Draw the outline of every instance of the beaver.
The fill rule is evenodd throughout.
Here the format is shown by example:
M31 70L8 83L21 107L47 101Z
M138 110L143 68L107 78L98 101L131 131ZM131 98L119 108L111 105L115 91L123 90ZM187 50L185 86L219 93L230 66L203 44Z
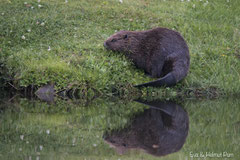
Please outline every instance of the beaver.
M104 43L104 47L109 50L117 52L121 52L125 54L138 68L142 69L153 78L160 78L156 80L143 84L135 85L135 87L148 87L146 86L159 87L164 86L168 87L173 86L178 82L187 76L189 68L190 62L189 50L187 45L184 39L181 34L176 31L165 28L158 27L150 30L142 31L120 31L114 34L107 39Z

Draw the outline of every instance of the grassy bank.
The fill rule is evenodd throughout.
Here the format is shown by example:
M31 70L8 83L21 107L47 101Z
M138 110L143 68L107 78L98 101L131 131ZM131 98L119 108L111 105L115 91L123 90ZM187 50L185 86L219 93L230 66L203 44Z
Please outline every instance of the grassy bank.
M42 0L39 2L36 0L17 1L7 0L1 0L0 11L0 50L1 78L10 85L17 89L29 86L41 86L48 83L54 83L57 90L75 88L88 89L90 88L102 94L109 94L116 90L128 94L136 93L132 86L141 83L152 80L141 71L135 68L126 58L119 54L114 54L103 49L103 41L116 31L123 30L145 30L160 26L177 30L183 35L189 45L191 56L191 66L189 74L185 80L170 90L173 92L184 91L203 92L207 94L213 91L217 93L236 94L240 92L240 65L239 61L240 25L240 11L238 8L240 2L236 0L201 1L195 0L181 2L180 0L168 0L164 1L154 0L123 0L123 4L116 0L86 0L82 1L70 0L68 2L56 0ZM155 92L164 92L166 89L154 89Z

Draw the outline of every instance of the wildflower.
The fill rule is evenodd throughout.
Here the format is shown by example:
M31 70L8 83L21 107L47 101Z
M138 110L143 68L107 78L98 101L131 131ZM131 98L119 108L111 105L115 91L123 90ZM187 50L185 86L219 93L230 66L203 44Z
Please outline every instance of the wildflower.
M4 15L4 12L0 13L3 15Z
M23 140L24 139L24 135L20 135L20 139Z
M41 144L39 147L42 152L43 147Z
M65 0L65 3L68 3L68 0Z
M26 30L29 32L31 32L31 29Z
M184 2L184 0L181 0L181 2Z
M36 24L39 24L41 22L37 21Z
M51 51L50 45L48 48L48 51Z
M39 4L41 0L38 0L38 2Z
M208 1L207 1L202 5L206 6L208 3Z
M193 8L197 7L195 6L197 5L193 4Z
M94 147L98 146L96 145L98 144L93 144Z
M31 5L31 9L34 9L33 5L32 7Z
M43 22L39 25L44 26L46 24Z
M46 130L46 133L49 134L50 134L50 130Z
M25 6L27 3L28 2L24 2Z
M38 7L41 8L43 6L39 4Z
M22 150L22 148L19 148L20 153Z
M26 141L26 144L29 144L29 141Z
M72 143L73 146L75 146L76 140L76 138L73 138Z
M120 3L123 3L123 0L119 0Z
M24 40L27 38L23 35L21 38Z

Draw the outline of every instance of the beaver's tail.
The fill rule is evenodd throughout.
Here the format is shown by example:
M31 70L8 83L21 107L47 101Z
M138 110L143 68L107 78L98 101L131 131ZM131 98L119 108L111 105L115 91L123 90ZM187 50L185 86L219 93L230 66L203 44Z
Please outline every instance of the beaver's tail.
M148 86L155 87L159 87L164 86L169 87L174 86L177 82L176 78L174 77L173 72L171 72L169 73L163 77L157 80L146 83L141 84L133 86L135 87L139 87L137 88L144 87L150 87Z

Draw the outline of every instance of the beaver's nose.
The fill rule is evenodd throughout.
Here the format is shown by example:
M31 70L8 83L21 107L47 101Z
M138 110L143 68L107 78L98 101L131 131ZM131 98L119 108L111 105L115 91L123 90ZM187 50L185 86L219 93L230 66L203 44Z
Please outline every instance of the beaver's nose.
M103 44L106 49L108 48L107 43L105 41L104 44Z

